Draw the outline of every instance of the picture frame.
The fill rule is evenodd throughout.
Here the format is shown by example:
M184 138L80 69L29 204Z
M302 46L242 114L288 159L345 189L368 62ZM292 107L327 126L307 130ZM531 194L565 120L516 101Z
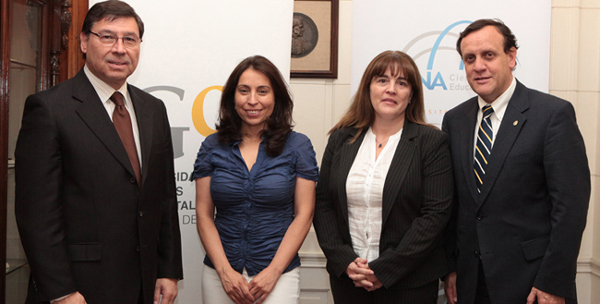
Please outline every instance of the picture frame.
M339 14L339 0L294 0L294 18L292 30L291 67L291 78L337 78L338 68L338 36Z

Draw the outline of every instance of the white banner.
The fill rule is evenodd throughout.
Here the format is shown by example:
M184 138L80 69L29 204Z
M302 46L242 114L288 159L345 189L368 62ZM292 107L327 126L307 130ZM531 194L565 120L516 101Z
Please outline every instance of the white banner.
M499 18L512 30L516 37L519 48L517 54L517 65L514 75L528 87L547 92L549 85L549 69L551 2L546 0L501 0L489 1L467 0L432 0L420 1L398 0L353 0L352 75L351 81L352 95L356 92L361 77L369 62L378 54L386 50L400 50L411 56L418 65L423 81L427 121L439 127L445 112L476 94L468 86L460 57L456 50L456 43L459 33L469 24L478 19L487 18Z
M212 133L217 117L221 88L236 65L245 58L252 55L261 55L271 60L289 81L293 0L218 0L179 0L167 1L127 0L143 20L145 27L139 64L135 73L127 81L165 101L172 129L174 149L180 224L182 236L185 279L179 283L178 303L202 303L200 282L204 255L196 229L194 184L189 179L199 146L206 136ZM100 1L90 0L90 7Z

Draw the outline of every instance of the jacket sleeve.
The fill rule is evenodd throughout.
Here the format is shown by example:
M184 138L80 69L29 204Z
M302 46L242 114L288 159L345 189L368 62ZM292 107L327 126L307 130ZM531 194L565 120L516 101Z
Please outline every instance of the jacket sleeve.
M320 246L324 253L327 259L327 268L330 274L340 277L344 274L346 269L351 262L358 257L350 244L343 241L342 235L339 229L339 222L344 220L339 217L343 216L340 211L337 201L330 194L330 185L334 184L331 179L340 177L331 176L331 171L336 153L344 142L345 138L341 129L333 132L330 137L321 162L321 167L316 192L316 196L315 213L313 223L318 239Z
M63 200L61 192L63 169L59 132L56 121L44 100L38 95L32 95L27 98L25 106L21 129L19 133L15 154L15 161L16 194L15 205L16 219L24 249L31 267L32 275L32 282L42 300L49 300L58 298L76 291L75 283L71 271L71 263L68 257L65 239L65 224L63 210Z
M165 197L163 201L163 209L159 240L159 253L158 278L164 278L183 279L181 238L178 214L178 208L176 192L176 187L174 171L174 160L170 126L164 105L162 105L162 115L165 126L164 131L167 137L164 160L165 170L167 177L167 182L165 186Z
M570 103L564 102L553 114L548 125L544 141L544 169L546 177L548 191L552 204L552 208L550 216L551 227L550 240L534 283L535 287L545 292L563 297L573 298L577 296L573 288L575 279L577 259L585 226L591 190L590 173L583 139L577 126L574 109Z

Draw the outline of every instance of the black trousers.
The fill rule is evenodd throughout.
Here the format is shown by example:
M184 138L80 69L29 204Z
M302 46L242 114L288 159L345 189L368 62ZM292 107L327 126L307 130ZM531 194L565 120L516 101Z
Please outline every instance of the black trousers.
M397 286L393 286L389 289L382 287L374 291L370 292L361 287L355 287L352 280L345 274L340 278L330 275L330 281L331 289L335 303L344 304L382 304L391 303L414 304L436 304L438 296L439 280L436 280L419 287L413 288L401 288Z

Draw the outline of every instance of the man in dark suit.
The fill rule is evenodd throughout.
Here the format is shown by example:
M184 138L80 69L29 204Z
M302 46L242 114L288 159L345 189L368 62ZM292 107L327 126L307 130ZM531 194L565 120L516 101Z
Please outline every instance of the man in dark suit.
M28 97L16 150L16 217L22 241L31 269L31 275L27 303L119 303L128 304L173 303L177 293L177 281L182 278L181 240L178 221L170 127L163 102L126 83L127 77L133 73L138 63L143 23L132 7L123 2L111 0L94 5L87 14L80 37L86 65L75 77L50 89Z
M462 32L457 43L457 49L463 60L468 81L471 87L479 95L446 112L442 129L449 134L455 179L457 203L454 231L456 237L453 260L457 271L446 277L446 293L450 303L536 303L576 303L575 277L576 273L576 262L585 225L590 193L590 174L583 139L577 126L574 109L570 103L556 97L527 88L513 77L517 52L516 40L509 28L500 21L487 19L475 21Z

